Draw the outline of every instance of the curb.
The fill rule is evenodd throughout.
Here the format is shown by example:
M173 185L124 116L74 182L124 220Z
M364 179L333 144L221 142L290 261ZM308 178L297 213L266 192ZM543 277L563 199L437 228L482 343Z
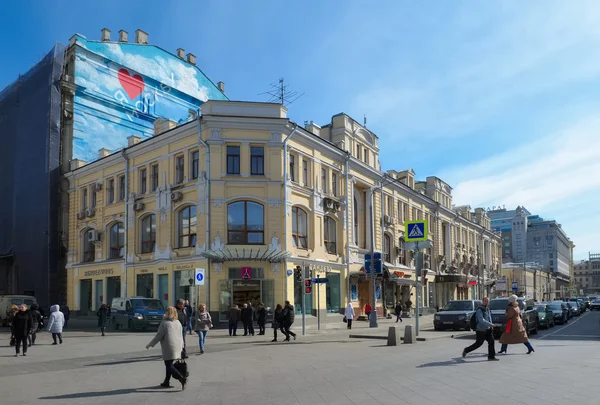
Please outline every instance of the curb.
M429 341L443 339L451 339L469 336L472 334L470 333L463 333L459 334L442 336L422 337L416 337L416 341L424 342ZM348 336L350 338L362 339L381 340L387 340L388 338L387 336L375 335L359 335L353 334ZM404 337L399 338L403 341Z

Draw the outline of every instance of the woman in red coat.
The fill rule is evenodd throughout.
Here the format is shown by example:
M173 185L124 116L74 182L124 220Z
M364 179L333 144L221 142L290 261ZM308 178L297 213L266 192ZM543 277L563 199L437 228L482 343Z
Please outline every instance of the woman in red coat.
M502 344L501 349L499 353L506 353L508 344L514 344L523 343L528 349L527 355L535 351L529 342L527 333L523 325L520 315L520 310L518 306L517 296L515 294L508 298L509 304L506 312L507 326L500 339L500 343Z
M370 304L366 304L365 307L365 313L367 316L367 320L370 320L370 315L372 311L372 308Z

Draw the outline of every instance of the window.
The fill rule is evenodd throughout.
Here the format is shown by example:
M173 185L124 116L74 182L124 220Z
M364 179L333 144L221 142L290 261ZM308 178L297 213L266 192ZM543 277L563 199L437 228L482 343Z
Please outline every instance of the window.
M402 204L401 201L398 201L397 204L397 216L399 221L403 222L402 214L403 214L402 208Z
M192 247L196 245L196 206L189 206L179 211L178 224L178 247L181 248Z
M156 215L148 215L141 220L141 253L149 253L153 252L156 240Z
M408 205L403 203L403 214L402 218L403 222L407 220L408 214Z
M176 163L175 170L176 178L175 180L176 184L181 184L184 180L184 156L177 156L176 159Z
M193 179L198 179L199 175L199 152L198 150L191 152L191 166L190 171L191 169L190 177Z
M92 234L93 230L90 229L85 232L83 236L83 262L93 262L95 259L95 246L92 240Z
M332 178L331 191L334 196L337 196L337 175L336 173L332 173Z
M146 168L142 168L141 170L140 168L140 192L141 194L145 194L147 191L147 170Z
M550 260L549 263L550 266L553 266L554 265L554 261L552 260Z
M115 183L114 179L109 179L108 182L107 190L108 196L108 204L112 204L114 202L115 194Z
M359 145L357 145L356 150L356 156L358 160L361 160L361 146Z
M354 233L353 231L354 238L354 242L357 246L358 244L358 228L359 224L358 211L358 205L357 200L355 197L353 200L353 211Z
M337 254L336 243L336 233L337 225L335 220L329 217L324 217L324 243L326 252L330 254Z
M505 252L505 254L510 254L510 250L508 249L506 249Z
M387 198L386 196L386 207L385 207L387 215L392 216L392 198L388 196Z
M308 249L307 238L307 214L303 209L296 207L292 207L292 236L293 246L303 249Z
M240 146L227 146L227 174L233 174L235 175L240 174Z
M388 263L391 263L391 237L387 234L385 234L384 237L384 253L383 251L384 257L384 261Z
M549 258L553 258L553 253L549 253Z
M522 242L521 241L517 241L516 244L517 247L521 247Z
M522 237L523 236L519 233L517 233L516 236L517 239L521 239Z
M121 176L118 178L119 182L119 191L118 189L119 195L119 201L121 201L125 200L125 192L126 194L125 187L125 176Z
M508 235L505 235L504 238L504 240L509 240L510 239Z
M365 148L364 151L364 159L365 163L369 164L369 152L367 148Z
M321 171L321 186L323 193L327 193L327 176L326 169L322 168Z
M416 208L412 208L412 220L416 220L417 218L417 210Z
M308 161L305 159L303 159L302 162L303 177L302 178L304 187L309 185L308 180Z
M92 192L91 195L91 208L95 208L96 206L97 194L95 184L91 187Z
M291 180L291 181L295 181L295 159L294 155L290 154L289 157L289 176Z
M122 258L124 255L124 228L123 223L119 222L114 224L109 231L109 245L110 247L109 258L112 259Z
M251 149L251 175L264 175L264 148L262 147L253 146Z
M82 190L82 209L87 209L88 207L88 191L87 187L84 187Z
M250 201L240 201L229 204L227 212L228 230L228 244L264 244L264 208L261 204Z
M151 166L151 191L155 191L158 187L159 181L159 168L158 164L155 164Z

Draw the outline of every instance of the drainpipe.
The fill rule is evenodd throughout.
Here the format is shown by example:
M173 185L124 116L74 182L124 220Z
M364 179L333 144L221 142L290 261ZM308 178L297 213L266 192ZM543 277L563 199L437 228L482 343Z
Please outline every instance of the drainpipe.
M198 136L198 142L205 148L206 156L205 160L206 166L206 177L204 186L205 190L205 224L206 228L205 233L205 242L207 251L210 247L210 174L210 146L202 139L201 126L201 120L200 109L195 113L197 122ZM210 274L210 260L206 258L207 263L206 276L207 279L206 283L207 287L206 297L207 305L210 309L210 290L211 292L210 283L211 279ZM196 305L199 305L199 297L196 297Z
M351 296L350 273L350 238L349 207L349 200L350 190L348 185L349 183L349 164L350 156L347 150L346 152L345 165L345 210L346 232L346 257L347 279L347 300L349 304L351 301Z
M287 143L289 140L295 133L298 127L297 123L290 134L284 139L283 144L284 160L283 177L284 209L284 219L283 242L283 248L284 252L287 252L287 206L288 202L287 195L287 180L288 160L288 156ZM284 284L284 292L286 299L288 294L287 281ZM287 258L284 262L284 271L287 266ZM304 273L304 268L302 270Z
M123 157L125 161L125 213L124 236L124 255L125 277L125 290L124 295L122 290L121 294L122 297L128 297L128 248L129 208L129 181L128 183L129 175L129 159L126 152L125 147L121 152Z

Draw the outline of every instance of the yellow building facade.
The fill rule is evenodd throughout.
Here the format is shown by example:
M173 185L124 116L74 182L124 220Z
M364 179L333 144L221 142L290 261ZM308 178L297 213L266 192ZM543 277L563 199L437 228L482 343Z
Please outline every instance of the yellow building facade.
M99 150L99 160L92 163L73 161L69 179L68 305L74 310L86 315L116 297L139 296L158 298L171 306L179 297L195 303L206 302L214 318L224 322L231 305L263 302L269 309L288 300L301 310L305 286L296 276L296 268L303 268L306 277L327 277L328 283L313 285L303 304L310 319L319 314L323 320L339 322L339 314L350 301L360 315L371 298L370 280L364 273L364 255L373 249L383 253L385 272L376 278L378 311L395 306L396 301L415 301L415 270L413 253L404 249L404 221L428 219L431 247L425 252L424 267L428 270L421 287L422 304L430 309L452 300L489 294L500 269L500 237L492 231L485 210L453 206L450 186L434 176L418 182L412 170L382 172L379 166L379 141L377 136L345 114L336 115L323 127L310 123L300 126L288 120L286 108L278 104L222 101L209 101L202 106L202 116L180 126L168 121L156 120L154 137L140 142L140 137L130 136L128 147L118 152ZM195 285L194 277L197 269L204 269L204 285Z

